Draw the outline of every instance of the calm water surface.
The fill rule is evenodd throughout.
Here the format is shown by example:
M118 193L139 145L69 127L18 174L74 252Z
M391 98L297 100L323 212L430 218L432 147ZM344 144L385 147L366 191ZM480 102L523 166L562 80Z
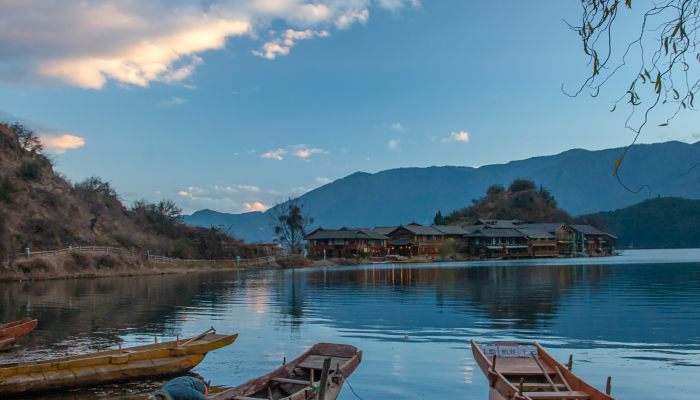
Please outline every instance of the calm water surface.
M363 399L487 399L487 382L471 357L468 340L539 340L562 362L573 352L575 372L594 385L603 388L607 375L613 375L613 394L620 399L698 399L700 383L700 250L641 251L628 251L619 257L599 259L419 265L406 266L390 265L275 271L256 271L0 284L0 321L16 320L28 314L40 319L39 328L24 340L22 347L0 355L2 361L33 359L152 342L154 334L161 340L194 335L214 325L220 332L239 332L241 337L231 346L211 353L195 370L215 385L232 386L279 366L285 356L290 359L317 341L334 341L352 344L364 350L363 362L348 382ZM55 399L117 398L141 399L160 382L144 382L122 386L109 386L51 396ZM340 399L356 399L346 385Z

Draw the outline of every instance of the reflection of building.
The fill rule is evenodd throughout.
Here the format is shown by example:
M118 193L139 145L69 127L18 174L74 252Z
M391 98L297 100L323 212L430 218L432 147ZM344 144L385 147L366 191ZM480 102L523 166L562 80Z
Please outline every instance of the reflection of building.
M382 256L386 255L387 243L387 237L370 229L356 228L348 228L344 227L339 229L328 229L318 228L306 236L309 257L316 258L336 257L341 258L359 256L365 257L372 256Z
M253 243L249 245L257 250L257 254L264 254L270 256L283 254L284 251L279 243Z

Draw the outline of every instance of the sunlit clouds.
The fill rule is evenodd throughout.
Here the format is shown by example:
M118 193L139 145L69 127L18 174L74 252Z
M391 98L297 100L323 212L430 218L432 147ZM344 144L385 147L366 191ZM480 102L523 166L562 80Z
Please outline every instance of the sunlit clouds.
M311 147L304 144L299 144L295 145L292 145L285 148L277 148L277 149L261 153L259 158L281 161L288 155L302 159L306 161L310 161L311 157L315 155L326 154L330 153L326 150L315 147Z
M399 150L399 145L400 141L397 139L390 139L387 143L387 148L390 150L395 151Z
M302 31L296 31L292 29L289 29L285 31L278 37L264 44L261 50L256 50L252 51L253 54L273 61L277 56L285 56L289 54L291 47L293 47L297 41L306 40L318 37L327 37L331 34L326 30L316 31L309 29Z
M48 151L56 154L60 154L64 153L68 150L80 148L85 145L85 139L79 136L67 133L47 133L43 134L40 134L40 140L44 148Z
M249 212L263 212L270 208L270 206L264 204L256 201L256 202L249 203L245 203L244 206L244 211Z
M468 132L464 131L457 131L459 132L454 132L450 133L450 135L442 139L441 142L445 144L458 142L459 143L468 143L470 139L470 136Z
M252 0L231 2L222 0L197 0L183 1L153 0L146 2L134 0L98 0L87 2L69 2L58 0L27 0L2 3L0 20L0 79L18 82L57 82L88 89L100 89L110 81L124 85L147 87L154 82L173 84L186 82L204 62L202 55L205 51L219 50L229 46L229 39L244 36L265 42L253 54L271 60L288 54L299 41L330 36L330 29L347 29L353 25L367 23L372 7L395 11L408 6L418 7L419 3L413 0ZM282 22L285 27L277 33L268 33L272 23Z

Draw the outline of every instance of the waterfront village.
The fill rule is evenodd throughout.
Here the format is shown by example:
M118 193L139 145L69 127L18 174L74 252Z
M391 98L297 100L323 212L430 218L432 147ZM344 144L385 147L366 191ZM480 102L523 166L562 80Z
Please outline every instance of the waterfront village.
M317 228L305 236L309 258L315 259L338 258L366 258L382 260L441 260L542 258L567 257L608 256L613 254L617 237L590 225L559 223L529 223L519 220L494 220L480 219L472 225L422 225L414 222L406 225L368 228L352 228L344 227L337 229Z

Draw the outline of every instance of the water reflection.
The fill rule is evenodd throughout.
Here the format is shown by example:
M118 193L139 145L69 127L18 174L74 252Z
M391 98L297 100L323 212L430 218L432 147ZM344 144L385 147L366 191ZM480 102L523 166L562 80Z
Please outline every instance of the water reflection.
M349 342L365 350L364 362L350 382L365 398L486 398L486 384L468 352L468 339L540 340L562 359L575 352L578 373L600 386L609 372L615 376L614 393L623 398L692 398L685 394L700 390L700 383L690 378L700 373L700 263L662 263L663 255L652 253L655 263L582 265L573 261L570 265L494 264L487 266L368 266L352 268L219 273L0 284L0 320L14 320L28 314L40 319L40 327L23 342L23 347L1 356L5 359L26 359L106 348L122 342L128 345L153 341L153 336L166 337L193 335L213 325L221 331L241 333L236 344L211 354L196 370L218 385L233 385L272 368L317 341ZM153 388L158 381L88 390L89 397L136 396ZM80 398L82 391L52 398ZM340 398L354 398L347 390Z

